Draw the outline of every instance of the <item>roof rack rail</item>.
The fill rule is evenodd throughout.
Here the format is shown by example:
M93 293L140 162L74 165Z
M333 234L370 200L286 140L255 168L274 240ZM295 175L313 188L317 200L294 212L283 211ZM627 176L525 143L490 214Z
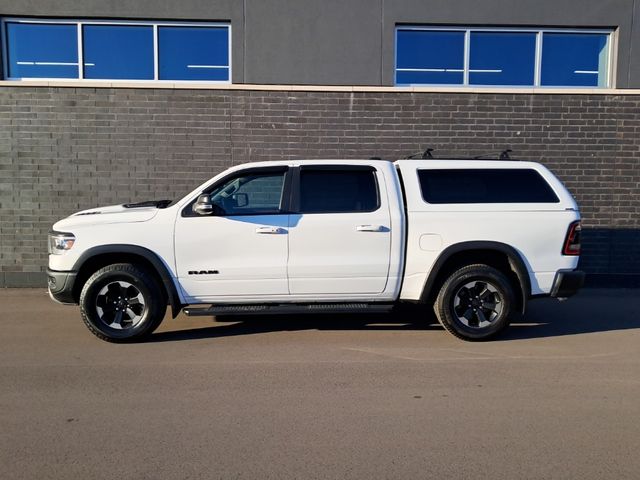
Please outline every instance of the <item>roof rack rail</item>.
M434 150L433 148L427 148L426 150L407 156L406 159L414 159L418 158L425 159L432 159L434 158L431 152L435 151Z
M472 157L463 157L459 156L455 157L434 157L432 153L435 150L432 148L428 148L422 152L416 153L405 157L405 159L423 159L446 160L499 160L503 161L518 160L511 158L510 153L513 151L510 149L505 149L498 153L492 153L474 156Z
M501 160L512 160L509 154L513 151L510 149L506 149L497 154L492 153L490 154L486 154L475 156L472 158L477 160L486 159L490 159L496 155L498 155L498 159Z

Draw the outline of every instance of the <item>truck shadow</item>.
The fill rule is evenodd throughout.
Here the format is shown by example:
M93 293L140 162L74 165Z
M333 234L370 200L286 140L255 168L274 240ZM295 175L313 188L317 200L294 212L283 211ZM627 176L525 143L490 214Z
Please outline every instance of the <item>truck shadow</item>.
M415 317L399 319L395 313L388 314L338 314L326 315L322 314L304 315L274 315L217 317L216 320L223 323L215 326L155 333L149 338L149 342L158 342L188 340L290 331L317 330L333 331L342 330L389 330L393 331L402 330L438 330L442 329L435 319L427 321L423 318L419 319Z
M563 303L553 299L544 299L534 300L529 303L526 315L512 324L497 340L503 341L520 339L552 337L634 329L640 328L640 289L585 289Z
M492 341L509 341L632 329L640 329L640 290L621 290L587 289L565 302L548 299L531 300L526 316L512 322L510 327ZM157 342L178 341L288 331L317 330L381 330L398 331L402 330L421 331L444 331L433 314L427 308L404 308L390 314L297 315L277 315L218 317L219 322L233 322L206 327L156 333L148 341Z

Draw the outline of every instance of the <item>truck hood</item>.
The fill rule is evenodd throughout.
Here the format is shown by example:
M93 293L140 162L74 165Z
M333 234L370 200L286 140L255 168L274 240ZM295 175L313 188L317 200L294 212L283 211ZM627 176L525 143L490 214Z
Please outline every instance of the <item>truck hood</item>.
M97 225L121 223L145 222L153 218L158 212L159 208L164 208L171 202L167 200L162 200L132 204L116 205L94 208L81 211L73 214L66 218L61 220L54 224L53 229L56 231L67 231L79 226Z

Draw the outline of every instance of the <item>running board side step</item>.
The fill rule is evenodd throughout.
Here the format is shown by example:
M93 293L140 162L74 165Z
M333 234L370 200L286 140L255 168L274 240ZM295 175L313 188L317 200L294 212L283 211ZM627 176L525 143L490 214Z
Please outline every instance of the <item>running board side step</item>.
M385 313L391 311L395 304L391 303L314 303L310 304L265 304L243 305L213 305L209 307L187 307L182 310L188 316L210 316L233 315L269 315L292 314L321 314L334 313L338 314L349 313Z

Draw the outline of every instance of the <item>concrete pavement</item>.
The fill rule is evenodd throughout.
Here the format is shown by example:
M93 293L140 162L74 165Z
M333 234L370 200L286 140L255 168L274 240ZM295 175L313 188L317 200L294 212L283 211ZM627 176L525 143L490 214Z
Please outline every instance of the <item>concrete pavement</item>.
M497 341L467 344L407 313L391 316L271 317L239 322L215 322L210 318L166 320L149 343L122 345L107 344L92 336L80 321L78 309L53 304L42 290L0 290L0 477L8 479L155 479L238 478L245 479L331 478L350 479L469 478L638 479L640 474L640 290L586 290L563 304L550 299L531 302L528 315Z

